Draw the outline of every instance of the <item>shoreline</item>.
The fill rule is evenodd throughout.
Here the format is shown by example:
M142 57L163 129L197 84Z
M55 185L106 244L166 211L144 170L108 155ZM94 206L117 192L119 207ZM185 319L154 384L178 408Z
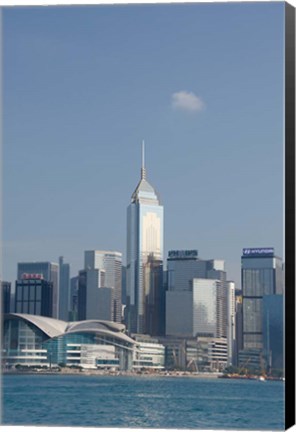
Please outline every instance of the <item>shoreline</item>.
M53 371L46 370L42 371L24 371L26 370L18 371L15 370L11 371L1 371L2 376L9 375L56 375L83 376L95 376L128 377L136 377L157 378L162 377L167 378L183 378L204 379L243 380L268 381L280 381L284 382L284 379L275 377L267 377L263 379L259 376L228 376L218 372L203 372L169 371L164 372L146 371L142 372L130 371L111 371L89 370L69 370Z
M202 373L178 372L173 371L165 372L154 372L116 371L108 371L86 370L73 370L51 371L17 371L1 371L2 375L56 375L89 376L94 376L129 377L172 377L203 378L216 379L221 377L221 373Z

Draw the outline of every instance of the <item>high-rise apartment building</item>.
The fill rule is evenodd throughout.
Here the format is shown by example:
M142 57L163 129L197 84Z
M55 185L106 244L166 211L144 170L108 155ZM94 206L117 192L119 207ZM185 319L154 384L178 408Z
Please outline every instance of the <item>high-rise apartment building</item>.
M59 311L58 318L61 320L68 321L69 317L70 303L70 264L64 263L64 259L61 255L59 258L59 303L58 301Z
M151 293L151 286L149 280L145 276L145 268L147 268L147 264L153 261L159 262L163 261L163 217L164 209L160 202L159 195L146 179L146 171L144 161L144 148L142 148L142 159L141 178L131 198L131 202L127 210L127 281L126 325L129 331L133 333L148 333L147 322L147 303Z
M274 255L274 248L244 248L241 259L242 291L243 325L243 346L244 350L249 349L257 349L262 350L263 346L262 326L263 308L263 295L283 294L283 276L282 259Z
M24 263L18 263L17 276L18 281L22 279L24 274L35 274L42 275L43 280L52 283L52 317L57 318L58 316L59 285L58 283L59 273L59 265L55 263L49 262L28 262Z

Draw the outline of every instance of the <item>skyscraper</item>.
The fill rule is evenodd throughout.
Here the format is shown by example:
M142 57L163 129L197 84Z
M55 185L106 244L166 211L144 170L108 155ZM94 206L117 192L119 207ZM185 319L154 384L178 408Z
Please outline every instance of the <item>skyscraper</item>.
M1 294L1 313L7 313L11 312L10 308L11 296L11 284L10 282L2 281L0 282Z
M149 290L146 290L145 309L145 332L152 336L160 336L165 334L165 293L163 279L163 262L160 260L150 259L150 257L144 267L144 281L145 287L149 287Z
M96 251L85 251L85 269L91 268L95 268L105 272L104 283L101 287L104 288L108 288L112 289L112 315L111 320L117 322L121 322L122 316L121 298L122 276L122 253L114 251L94 250ZM104 294L108 297L108 294Z
M159 262L163 260L163 207L160 202L158 194L146 179L146 172L144 160L144 142L142 148L142 157L141 178L131 198L131 202L127 210L127 289L126 322L127 328L134 333L148 333L146 315L148 298L151 298L150 293L151 289L149 278L145 278L145 269L148 263L154 260Z
M69 317L70 303L70 264L64 263L64 259L61 255L59 258L59 303L58 301L59 311L58 318L61 320L68 321Z
M75 276L70 279L70 298L69 321L74 321L78 319L78 296L79 280L79 276Z
M79 271L78 282L78 320L103 319L99 314L99 310L100 296L99 289L104 286L104 282L105 272L95 267L95 263L90 264L90 262L87 263L86 256L85 257L85 266L84 270Z
M273 248L245 248L241 257L242 273L243 319L243 349L257 349L262 350L263 346L262 324L263 308L263 295L283 294L283 281L282 260L275 256Z
M58 268L59 268L58 264L50 262L28 262L24 263L18 263L17 279L19 280L23 279L23 274L31 274L31 275L35 274L42 275L43 280L52 283L52 317L57 318L58 316L58 299L59 295L58 274Z
M191 285L190 289L182 291L178 290L174 291L167 291L166 300L166 336L177 336L186 338L190 338L199 336L210 337L221 337L221 333L218 310L218 293L221 285L220 281L212 279L196 278L191 279Z
M52 317L52 303L53 295L52 297L53 283L43 279L43 275L35 273L33 274L23 273L21 279L16 281L15 290L15 313L22 313L34 315L38 315Z
M283 295L267 295L262 298L263 304L262 331L263 335L263 354L266 361L267 370L276 369L283 369L284 361L284 319L283 315L284 311L283 302Z
M215 286L215 310L216 318L215 337L222 338L227 338L227 277L224 268L224 260L215 259L205 260L198 258L198 250L173 250L169 252L167 261L168 283L168 289L166 293L166 323L167 325L166 334L172 334L175 330L179 334L183 334L192 333L193 317L193 309L195 303L201 301L201 291L196 288L201 284L191 282L195 280L200 280L205 290L208 289L213 291L213 282ZM182 314L178 319L176 313ZM180 325L176 325L178 320L180 320ZM211 281L208 284L205 280Z
M78 320L91 319L96 319L109 320L117 322L121 322L122 313L121 306L121 279L122 257L121 252L111 251L90 250L92 251L85 251L85 263L84 270L79 272L78 287Z

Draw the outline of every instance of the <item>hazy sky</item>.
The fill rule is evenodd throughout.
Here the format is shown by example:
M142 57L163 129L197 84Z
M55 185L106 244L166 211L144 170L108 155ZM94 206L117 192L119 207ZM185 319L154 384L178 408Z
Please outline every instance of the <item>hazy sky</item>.
M284 3L219 3L111 6L20 7L6 8L3 13L3 109L4 115L3 164L3 279L15 281L17 261L57 261L61 254L71 265L71 277L83 266L84 251L90 249L118 250L123 253L124 263L126 246L126 209L140 176L141 142L145 138L147 178L160 194L165 214L165 258L169 249L198 249L200 257L225 259L228 278L240 285L240 258L243 247L275 247L276 255L283 256L283 83Z

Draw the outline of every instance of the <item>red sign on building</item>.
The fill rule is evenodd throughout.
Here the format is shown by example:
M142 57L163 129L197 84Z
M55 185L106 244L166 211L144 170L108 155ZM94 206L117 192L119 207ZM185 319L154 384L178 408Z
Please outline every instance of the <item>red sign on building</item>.
M43 279L43 275L38 273L23 273L21 277L23 279Z

